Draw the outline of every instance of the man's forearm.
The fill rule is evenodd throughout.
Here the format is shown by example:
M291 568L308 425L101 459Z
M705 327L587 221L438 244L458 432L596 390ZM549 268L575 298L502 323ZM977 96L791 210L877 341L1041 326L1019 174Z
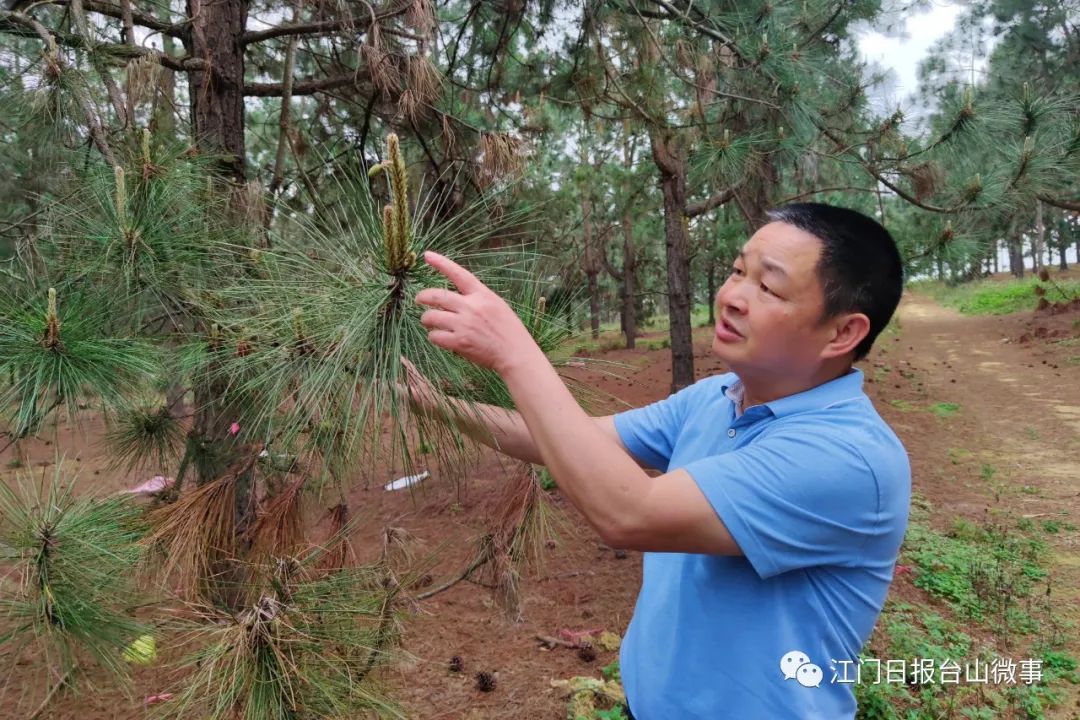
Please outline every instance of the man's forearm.
M561 379L537 347L525 363L505 370L503 376L520 411L517 417L526 423L540 462L547 466L561 489L608 542L618 542L628 528L633 528L648 496L651 480L616 438L580 408Z
M448 398L445 405L433 408L426 404L411 402L412 408L428 417L436 417L453 424L462 432L473 440L514 458L532 463L542 464L543 460L531 436L524 420L518 412L486 404L469 405L457 399Z

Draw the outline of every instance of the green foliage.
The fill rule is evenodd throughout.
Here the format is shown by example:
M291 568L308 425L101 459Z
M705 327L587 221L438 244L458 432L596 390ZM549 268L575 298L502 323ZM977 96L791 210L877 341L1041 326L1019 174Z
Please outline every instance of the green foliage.
M264 570L261 581L252 586L252 602L235 614L206 607L203 620L186 627L185 645L196 646L179 664L188 671L174 701L162 707L164 717L186 718L194 716L211 720L298 720L302 718L352 718L372 713L379 717L405 717L385 697L372 678L372 670L384 663L398 632L393 607L394 590L380 567L350 568L322 574L312 567L320 554L315 552L301 561L282 559Z
M917 287L922 291L929 294L944 305L958 309L961 313L978 315L982 314L999 315L1033 310L1039 298L1034 291L1039 282L1033 279L1024 281L1016 280L1006 282L990 280L951 286L938 282L919 283ZM1059 283L1066 292L1080 292L1080 281L1065 282Z
M918 569L915 579L915 585L949 602L961 614L976 620L996 620L1008 628L1021 629L1028 627L1027 618L1008 614L1018 608L1021 601L1031 594L1035 582L1047 575L1040 562L1046 548L1039 541L1011 534L1002 527L981 527L965 521L958 521L951 533L943 535L918 522L910 524L905 544L905 554Z
M621 673L618 658L608 665L601 668L602 676L607 680L621 681Z
M538 481L541 489L545 491L549 491L557 489L557 485L549 470L545 467L541 467L538 472Z
M50 289L50 293L0 293L0 378L12 380L6 387L0 386L0 412L11 425L13 435L23 436L36 430L51 410L62 403L74 415L80 402L99 400L110 406L121 406L145 384L146 379L157 375L160 367L156 351L146 342L117 331L107 297L74 291L70 296L59 295Z
M423 309L412 300L423 288L446 287L446 280L417 258L425 250L435 250L466 265L490 286L508 296L541 347L555 348L570 331L560 318L546 312L535 277L528 271L536 256L520 246L489 252L475 250L499 233L503 238L515 217L492 218L494 198L487 198L438 223L441 211L436 196L422 195L404 236L393 235L394 243L407 243L390 251L383 218L377 209L365 175L353 174L342 177L334 205L316 204L316 212L283 220L273 239L272 249L260 250L241 260L251 271L237 273L214 293L223 299L223 308L210 310L220 331L217 339L192 344L193 367L202 367L221 387L227 387L241 417L242 437L257 439L273 437L277 448L299 452L313 451L327 474L339 480L378 457L402 456L411 466L413 459L404 423L411 418L398 388L405 380L400 358L406 357L447 396L508 406L512 401L499 377L432 345L419 319ZM461 457L449 427L435 419L412 417L429 446L442 461ZM394 418L389 441L376 429L383 417ZM401 222L390 205L390 228Z
M943 402L940 402L933 405L929 408L931 412L939 417L946 418L956 414L960 408L959 404Z
M140 510L124 498L95 499L77 496L59 466L51 479L36 487L26 478L15 488L0 482L0 559L14 570L0 586L0 643L18 648L31 644L39 649L38 661L64 673L88 656L116 676L126 677L128 671L120 653L135 638L151 631L128 611L138 594L134 579L142 554L139 543L145 532Z
M183 428L165 406L154 407L140 406L120 411L114 425L105 438L109 448L111 461L114 467L124 466L130 470L145 468L156 469L173 467L179 457L179 450L184 444Z

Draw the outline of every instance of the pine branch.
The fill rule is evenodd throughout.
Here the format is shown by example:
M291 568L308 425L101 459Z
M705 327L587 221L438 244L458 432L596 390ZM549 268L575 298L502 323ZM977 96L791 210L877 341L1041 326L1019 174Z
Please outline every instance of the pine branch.
M179 39L185 39L187 35L187 27L190 23L189 19L177 24L168 23L157 19L152 16L132 11L131 18L134 24L138 25L165 35ZM85 10L117 19L124 20L124 11L121 6L99 0L83 0L82 4ZM71 4L71 0L45 0L51 4L66 6Z
M821 188L811 190L787 197L777 202L776 205L781 206L804 198L823 193L830 192L862 192L877 193L878 191L872 188L853 186L834 186Z
M292 96L311 95L320 92L344 87L357 86L369 79L366 73L362 74L358 72L325 78L318 80L311 80L292 84ZM284 83L251 83L244 86L244 95L251 97L281 97L285 91Z
M128 116L126 104L114 79L97 53L90 53L91 64L103 82L115 112L123 127L131 127L134 118ZM74 24L88 49L94 49L98 44L94 38L83 7L83 0L70 0L69 8Z
M290 130L291 108L291 103L294 81L293 77L298 39L297 34L289 37L286 53L282 84L283 88L279 121L279 137L273 173L269 189L270 195L275 195L284 180L285 158ZM293 14L294 19L298 18L300 14L299 5L294 5Z
M370 21L366 20L357 22L350 18L344 19L287 24L258 31L246 32L242 37L241 42L244 46L280 37L305 35L314 36L331 34L341 31L347 27L354 30L358 33L365 31L370 25Z
M867 173L908 203L927 211L942 214L951 214L971 205L974 198L964 200L951 207L942 207L928 204L921 201L913 195L905 191L896 184L886 178L884 174L853 149L849 148L844 150L844 154L850 155ZM819 131L839 146L844 146L843 140L828 128L815 122Z
M0 33L22 37L36 37L42 40L50 51L53 46L61 46L74 49L90 49L83 37L46 28L37 20L22 13L0 10ZM119 62L134 58L151 57L162 66L181 72L205 70L209 67L205 60L186 56L178 57L171 56L150 48L119 43L102 43L95 46L96 50Z
M57 36L34 18L20 12L0 11L0 32L11 32L7 29L21 26L41 39L46 45L46 62L53 64L60 72L67 68L59 54ZM82 93L76 93L78 103L84 114L93 143L110 165L116 166L117 162L108 143L100 120L86 95Z
M834 11L827 20L805 38L801 44L804 48L811 46L822 38L825 32L837 18L846 5L846 2L839 2Z
M683 215L691 218L696 217L705 213L730 201L734 196L736 188L730 188L716 193L712 196L704 200L687 205Z
M651 0L654 4L659 6L667 12L666 19L674 20L691 28L719 42L730 49L735 56L742 60L746 59L739 47L733 40L717 30L707 26L690 18L690 11L695 10L693 3L688 0L683 10L678 9L674 4L665 0Z
M1080 200L1071 200L1062 198L1058 198L1045 194L1041 194L1036 197L1044 202L1053 206L1077 212L1080 212Z
M373 23L404 14L408 10L409 3L395 2L391 1L385 9L373 12L361 20L349 17L334 20L316 21L305 23L290 23L258 31L244 33L241 42L244 46L280 37L297 35L312 36L332 34L346 30L359 34L367 31ZM400 35L416 40L422 39L410 34L383 28L382 30L391 34Z
M601 249L601 257L605 270L610 276L616 280L621 281L623 280L624 273L616 269L608 256L606 247Z

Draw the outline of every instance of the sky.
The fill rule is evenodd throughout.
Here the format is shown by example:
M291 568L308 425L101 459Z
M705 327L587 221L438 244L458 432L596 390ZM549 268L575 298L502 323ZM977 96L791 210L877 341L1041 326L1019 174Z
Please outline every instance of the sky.
M857 33L857 41L860 53L864 59L891 70L893 77L872 93L872 101L875 108L883 112L890 112L900 105L911 115L917 115L909 98L918 88L917 69L919 62L924 59L932 47L952 29L963 10L959 5L943 0L934 0L929 9L906 17L906 31L900 36L889 36L868 27Z

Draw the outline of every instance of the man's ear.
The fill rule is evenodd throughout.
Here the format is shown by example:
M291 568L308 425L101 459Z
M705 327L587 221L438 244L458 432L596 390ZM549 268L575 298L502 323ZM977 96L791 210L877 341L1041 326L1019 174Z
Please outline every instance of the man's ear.
M832 336L822 351L821 356L824 359L843 356L854 351L859 344L867 337L870 329L870 322L868 316L862 313L845 313L837 316L827 321L827 325L831 328Z

